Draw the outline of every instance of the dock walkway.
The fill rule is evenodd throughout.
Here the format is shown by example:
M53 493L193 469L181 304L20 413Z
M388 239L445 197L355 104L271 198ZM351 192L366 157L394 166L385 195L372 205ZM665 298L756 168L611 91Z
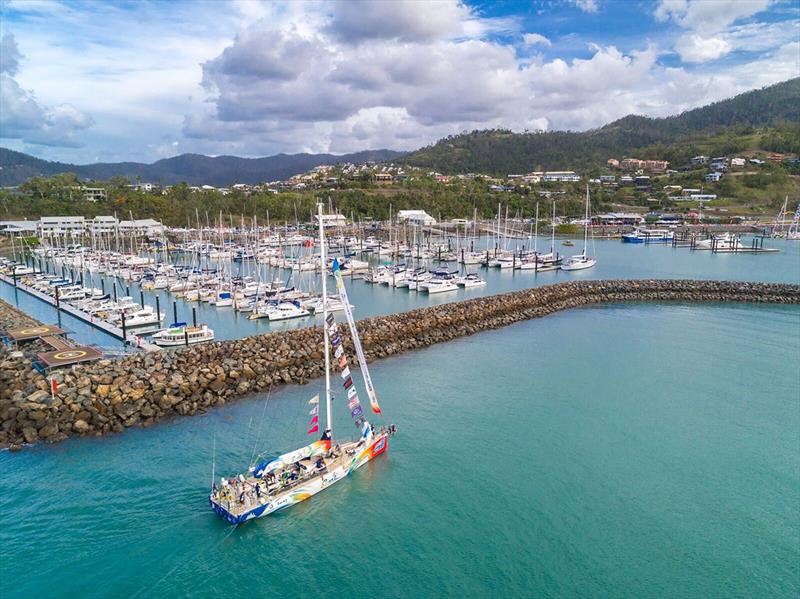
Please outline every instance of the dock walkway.
M83 321L108 334L121 340L126 340L134 346L149 351L161 351L158 346L145 340L128 330L124 336L122 329L106 321L95 318L91 315L66 302L56 302L55 298L39 291L23 283L18 278L15 287L34 297L57 308L57 309ZM10 285L14 286L15 282L12 278L4 274L0 273L0 280Z

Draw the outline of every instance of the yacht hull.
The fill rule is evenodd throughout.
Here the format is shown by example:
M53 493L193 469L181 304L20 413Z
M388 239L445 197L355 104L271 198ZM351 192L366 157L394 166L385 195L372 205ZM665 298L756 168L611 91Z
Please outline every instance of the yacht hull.
M296 504L306 500L336 483L344 479L351 473L378 456L386 452L388 448L388 434L381 434L371 439L369 445L356 454L350 462L327 472L308 481L301 485L275 497L262 498L263 503L241 513L232 513L224 500L216 501L209 496L209 503L213 511L231 524L237 525L250 520L266 516L291 507Z

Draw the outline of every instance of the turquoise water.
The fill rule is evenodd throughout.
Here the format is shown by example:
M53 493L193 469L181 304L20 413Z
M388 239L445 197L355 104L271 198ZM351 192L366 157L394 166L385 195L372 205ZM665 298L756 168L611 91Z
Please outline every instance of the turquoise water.
M410 310L421 307L572 280L622 278L679 278L800 282L800 243L767 239L764 245L780 249L779 253L759 254L719 254L661 245L638 245L624 244L619 241L596 241L590 250L598 259L598 265L591 269L573 272L555 271L541 273L484 268L470 265L469 270L478 272L488 281L486 286L430 296L426 294L345 279L351 301L355 306L356 319ZM144 291L144 301L155 307L157 294L166 325L173 320L173 300L176 304L178 320L192 322L192 306L196 309L197 321L211 325L217 339L229 339L272 331L311 326L316 322L313 317L273 323L265 319L250 321L231 307L218 309L205 303L177 301L166 291ZM0 283L0 298L20 306L45 322L57 322L56 309L38 301L33 306L26 294L13 291L8 285ZM104 347L121 346L121 341L93 329L68 315L61 314L61 323L76 334L72 336L83 343L96 343ZM302 273L291 281L304 290L319 290L319 276L311 273ZM137 300L141 299L138 285L116 280L118 296L130 294ZM268 281L277 278L287 281L288 271L263 266L262 279ZM556 239L556 250L565 255L579 253L583 241L575 239L576 247L565 247ZM255 264L234 265L235 272L243 267L245 274L252 274ZM111 294L113 279L105 277L105 290ZM550 247L548 240L539 242L540 251ZM94 285L100 288L100 276L95 274Z
M321 383L288 387L208 413L101 439L74 439L59 445L0 454L0 593L3 597L78 596L305 597L326 594L345 597L722 596L794 597L800 592L800 448L797 441L800 428L800 310L792 306L613 305L565 312L375 363L372 369L387 417L400 427L389 452L345 481L291 510L232 529L205 505L215 437L217 473L234 473L248 463L254 448L277 451L302 444L308 398L321 389ZM347 436L353 430L339 401L334 403L337 429Z
M0 455L0 593L1 597L228 596L308 597L329 593L344 597L523 596L731 596L792 597L800 594L800 308L729 305L613 305L569 311L378 362L371 367L388 421L400 427L388 453L338 485L286 512L232 529L206 507L215 438L217 475L239 473L257 451L282 451L306 443L307 399L322 389L322 382L281 388L192 418L182 418L100 439L87 438ZM360 317L575 278L706 278L800 282L800 244L775 243L786 251L769 255L720 255L663 247L597 242L598 267L577 274L488 272L486 288L433 298L352 281L351 294ZM266 321L250 322L203 306L201 316L225 338L271 330ZM0 295L46 322L56 322L55 309L1 284ZM79 341L111 346L110 338L64 314L61 322ZM348 437L355 432L339 399L334 405L337 434Z

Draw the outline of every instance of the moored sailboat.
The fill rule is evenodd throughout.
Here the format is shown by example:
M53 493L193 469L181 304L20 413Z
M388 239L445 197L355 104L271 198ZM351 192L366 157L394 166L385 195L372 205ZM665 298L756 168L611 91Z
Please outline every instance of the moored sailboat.
M582 253L573 256L561 265L561 269L567 271L572 271L586 269L590 268L596 265L596 259L587 254L588 232L590 223L589 214L589 203L590 199L588 183L586 189L586 200L584 230L584 244Z

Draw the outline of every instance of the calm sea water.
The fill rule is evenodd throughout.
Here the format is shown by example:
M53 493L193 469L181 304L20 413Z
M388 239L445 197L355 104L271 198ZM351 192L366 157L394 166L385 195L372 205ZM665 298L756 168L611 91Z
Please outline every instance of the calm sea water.
M488 281L486 286L429 296L425 294L378 285L369 285L360 280L345 280L351 302L355 305L355 317L361 318L405 311L421 307L572 280L624 278L680 278L763 281L770 282L800 282L800 243L767 239L764 246L779 248L780 253L762 254L715 254L661 245L633 245L604 239L590 244L589 251L598 258L598 265L591 269L573 272L553 271L537 274L531 271L513 271L470 266L468 270L478 272ZM274 331L311 326L316 322L313 317L270 323L268 319L248 320L247 315L235 312L231 307L218 309L206 303L177 301L166 291L144 291L144 301L155 307L157 294L166 324L172 322L175 311L179 320L191 322L194 307L198 322L206 323L214 329L216 338L221 340ZM73 332L73 337L81 342L98 344L105 347L121 346L121 342L65 314L58 314L54 308L39 301L31 302L29 296L0 283L0 298L17 305L45 322L59 322ZM111 293L114 281L120 297L128 293L138 301L140 297L140 286L104 276L106 292ZM312 272L292 275L291 283L304 290L320 291L320 278ZM288 271L262 266L262 280L289 279ZM556 251L566 255L581 252L582 240L575 239L575 247L565 247L556 239ZM255 264L234 265L234 272L254 273ZM540 240L539 248L542 252L549 248L549 240ZM99 288L101 277L96 274L92 283ZM457 269L453 263L446 268Z
M0 593L1 597L80 596L305 597L330 593L342 597L515 596L733 596L794 597L800 593L800 373L800 311L795 307L727 305L612 305L565 312L374 363L371 368L387 419L400 427L387 454L324 493L288 511L235 528L223 523L205 504L215 439L217 475L242 471L256 451L281 451L306 442L307 399L322 389L322 382L282 388L208 413L100 439L79 439L0 455ZM597 276L685 276L798 281L800 261L780 255L721 261L696 273L698 262L682 263L688 252L658 261L654 272L620 269ZM333 403L338 434L353 434L342 399ZM634 261L670 250L638 247L622 254Z

